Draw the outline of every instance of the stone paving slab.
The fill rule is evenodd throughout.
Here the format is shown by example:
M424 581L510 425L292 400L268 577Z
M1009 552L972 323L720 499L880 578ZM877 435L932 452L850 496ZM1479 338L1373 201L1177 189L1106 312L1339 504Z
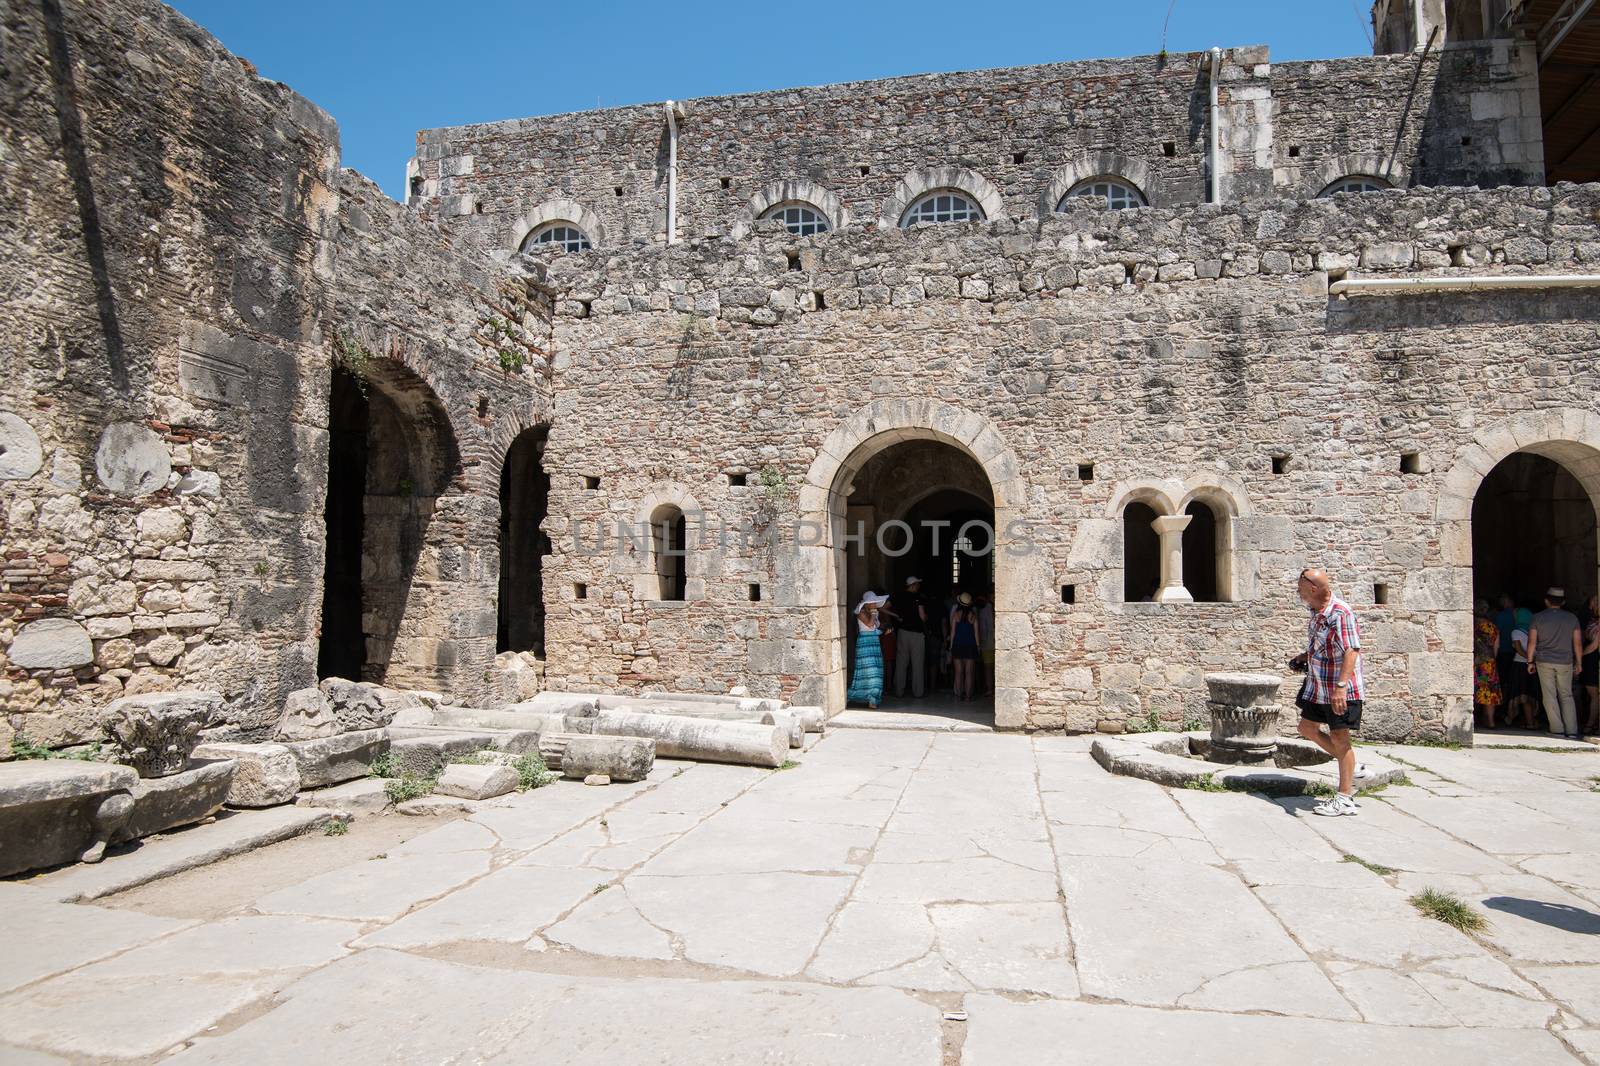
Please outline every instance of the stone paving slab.
M314 1061L354 1066L408 1062L479 1062L505 1066L575 1066L609 1062L640 1066L748 1066L753 1063L783 1063L798 1066L939 1066L941 1045L937 1009L898 991L732 981L700 982L655 978L590 978L494 970L373 949L326 968L286 989L280 1006L231 1033L203 1039L170 1061L185 1066L213 1063L222 1066L303 1066Z
M1382 1026L1327 1020L1153 1009L1122 1005L1053 1001L1015 1003L994 995L973 995L965 999L970 1021L961 1059L963 1066L1008 1066L1037 1060L1045 1048L1052 1066L1102 1066L1107 1063L1180 1063L1184 1066L1281 1066L1285 1063L1356 1062L1403 1063L1407 1066L1461 1066L1465 1063L1575 1064L1580 1062L1551 1033L1534 1030L1448 1030Z
M63 902L95 900L262 847L325 825L335 817L331 811L287 806L262 810L226 812L211 823L144 840L124 852L109 855L100 864L71 866L30 880Z
M191 926L194 922L97 907L55 902L50 892L24 884L0 882L0 925L3 929L4 950L0 952L0 994L53 974L60 973Z
M1173 1042L1152 1058L1119 1051L1118 1061L1208 1061L1222 1035L1276 1021L1304 1023L1407 1062L1478 1049L1495 1062L1542 1061L1557 1030L1575 1047L1589 1045L1600 909L1591 898L1597 855L1581 842L1590 794L1576 790L1567 757L1502 749L1480 764L1493 772L1538 774L1544 784L1526 791L1473 790L1458 761L1414 773L1431 787L1394 787L1363 799L1359 818L1316 818L1310 799L1181 791L1104 773L1076 738L838 730L825 735L790 771L662 762L644 783L599 789L566 782L513 796L391 846L381 859L329 852L317 875L235 894L259 910L200 924L121 929L103 908L56 904L49 880L0 887L0 933L20 920L5 911L6 888L59 913L60 940L92 944L95 922L108 923L106 956L31 956L0 1003L5 1042L71 1058L151 1055L200 1036L187 1059L250 1062L342 1054L343 1024L368 1036L347 1056L359 1063L403 1051L417 1061L550 1062L610 1048L623 1061L819 1062L939 1061L940 1040L962 1033L908 993L985 1002L995 992L1046 1007L1093 999L1081 1021L1094 1033L1154 1017ZM1486 931L1468 937L1418 914L1406 898L1422 886L1461 893L1490 919ZM903 1036L890 1053L862 1035L853 996L877 997ZM1065 1061L1096 1044L1063 1038L1019 1051L1012 1061ZM284 924L283 946L237 947L239 919ZM315 1052L265 1022L325 1027ZM321 927L340 930L322 956L291 952ZM766 1044L722 1035L727 1016L745 1018ZM603 1028L590 1049L551 1034L574 1032ZM607 1021L583 997L626 1001ZM385 990L391 972L412 986L410 999ZM228 1059L251 1033L264 1051ZM976 1011L967 1054L984 1049ZM130 980L141 986L133 1008L119 1003ZM1443 752L1472 769L1481 753ZM458 1039L434 1045L433 1027ZM1489 815L1511 827L1471 823Z
M0 999L0 1029L10 1041L69 1056L135 1058L154 1055L180 1043L235 1012L279 992L303 972L346 954L345 943L357 936L358 928L348 923L277 917L240 917L187 929L167 938L34 985Z

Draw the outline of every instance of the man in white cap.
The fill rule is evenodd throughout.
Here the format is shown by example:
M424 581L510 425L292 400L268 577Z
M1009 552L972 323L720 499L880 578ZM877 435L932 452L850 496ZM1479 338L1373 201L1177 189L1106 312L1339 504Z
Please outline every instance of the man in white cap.
M893 593L889 607L896 617L897 637L895 667L894 692L897 698L905 695L909 675L913 697L920 699L925 695L925 654L928 613L920 592L922 580L915 575L906 579L903 591Z
M1574 666L1582 660L1582 633L1576 616L1564 609L1565 591L1560 587L1550 587L1545 594L1546 609L1534 616L1527 646L1528 672L1537 672L1550 731L1554 734L1576 739L1579 726L1573 688Z

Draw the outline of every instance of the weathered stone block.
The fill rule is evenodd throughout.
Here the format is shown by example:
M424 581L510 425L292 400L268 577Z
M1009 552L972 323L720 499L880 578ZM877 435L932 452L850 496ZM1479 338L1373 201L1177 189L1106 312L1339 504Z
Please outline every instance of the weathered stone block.
M196 759L232 759L235 768L226 800L228 806L244 808L263 808L293 802L302 788L298 763L286 745L274 743L253 744L222 742L209 742L196 747L193 754Z
M454 764L445 768L436 785L435 792L443 795L478 800L488 799L514 791L519 786L519 775L507 766L491 765Z
M6 653L11 664L22 669L66 669L90 664L94 659L94 650L88 633L81 625L69 619L55 618L44 618L26 624L17 633Z
M158 778L140 780L132 789L133 809L126 823L113 837L114 841L132 840L201 821L215 814L225 803L236 766L229 758L195 762L180 772Z
M132 810L131 790L138 784L138 776L130 767L77 760L19 760L0 763L0 876L77 861L98 862L113 834L122 827Z
M376 729L340 734L335 736L284 744L297 764L303 789L324 787L364 776L373 759L388 750L389 740L383 730Z
M334 714L333 704L320 688L306 688L292 692L286 697L284 711L277 728L276 735L280 740L299 741L331 736L343 731Z

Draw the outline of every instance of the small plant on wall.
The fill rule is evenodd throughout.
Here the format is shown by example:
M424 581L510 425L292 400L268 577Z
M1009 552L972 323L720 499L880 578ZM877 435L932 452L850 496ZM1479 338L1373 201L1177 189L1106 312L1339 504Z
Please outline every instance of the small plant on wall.
M354 377L363 396L367 394L369 380L375 356L368 348L357 339L336 329L331 332L332 360L335 367L345 370Z

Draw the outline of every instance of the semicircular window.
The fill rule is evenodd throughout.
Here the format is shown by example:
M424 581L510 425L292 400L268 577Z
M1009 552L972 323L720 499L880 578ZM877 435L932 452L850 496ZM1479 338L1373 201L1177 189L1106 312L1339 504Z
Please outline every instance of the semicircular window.
M1145 198L1139 190L1131 184L1117 179L1100 177L1081 182L1068 191L1056 207L1057 211L1063 210L1068 200L1077 197L1092 197L1102 199L1110 209L1126 209L1146 206Z
M831 227L828 219L824 214L809 203L795 201L781 203L767 210L761 217L764 220L776 219L782 222L791 234L798 236L808 236L828 231Z
M920 223L938 223L983 221L985 217L983 210L973 199L961 192L947 189L927 193L915 200L902 216L901 228L907 228Z
M536 229L523 241L522 251L541 251L558 250L568 252L581 252L590 250L592 246L588 236L579 228L566 221L553 221Z
M1319 196L1326 197L1342 193L1360 193L1386 191L1393 187L1383 179L1367 175L1351 175L1336 180L1323 189Z

